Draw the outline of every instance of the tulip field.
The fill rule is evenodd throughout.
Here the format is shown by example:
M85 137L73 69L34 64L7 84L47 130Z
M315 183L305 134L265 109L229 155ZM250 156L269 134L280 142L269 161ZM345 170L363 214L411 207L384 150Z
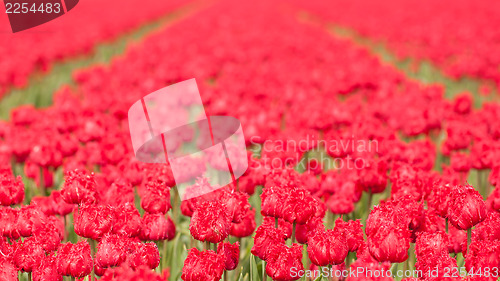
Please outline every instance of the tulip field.
M500 2L464 0L376 0L258 0L254 1L200 0L145 1L82 0L71 12L48 23L19 33L10 33L7 16L0 19L0 110L0 178L0 281L129 280L239 281L292 280L353 281L459 281L499 281L500 269L500 81ZM198 178L190 190L215 190L201 196L180 193L170 163L142 163L134 154L128 117L132 104L160 88L195 78L207 116L233 116L241 122L248 164L246 172L227 186L214 186L205 178ZM204 169L204 163L187 162L183 168L192 174ZM196 141L193 134L184 136L186 141Z

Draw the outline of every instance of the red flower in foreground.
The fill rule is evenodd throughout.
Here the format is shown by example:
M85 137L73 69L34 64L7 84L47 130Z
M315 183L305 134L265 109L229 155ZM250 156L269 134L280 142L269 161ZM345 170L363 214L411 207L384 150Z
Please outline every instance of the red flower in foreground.
M239 238L250 236L254 231L256 227L255 216L255 209L252 209L248 210L246 215L245 215L240 223L233 223L231 224L230 235L237 237L241 237Z
M254 244L251 250L252 254L262 259L262 260L266 260L271 253L271 246L278 244L285 244L286 236L284 230L279 228L275 228L272 226L267 226L261 225L257 230L254 239Z
M300 278L300 276L292 276L293 271L292 268L296 268L296 271L304 270L302 262L302 246L298 244L293 244L291 248L284 244L279 243L270 247L270 253L266 261L266 272L273 280L282 281L287 281L296 280Z
M238 241L234 244L226 243L224 242L219 244L217 247L217 253L222 253L225 258L225 270L234 270L238 265L239 261L240 249L239 250L240 245Z
M373 257L380 262L389 261L389 262L398 263L405 261L408 257L408 250L410 246L410 232L406 229L400 227L388 225L382 225L374 234L368 236L368 244L369 250Z
M131 267L136 268L141 267L139 266L145 265L152 269L158 268L160 261L160 254L158 248L154 242L146 243L137 242L133 244L133 253L129 254L128 261Z
M61 192L63 197L66 202L70 204L91 203L95 202L96 198L96 184L93 173L89 173L83 170L76 169L69 172L66 175L65 181Z
M93 266L93 262L91 254L90 245L85 241L81 241L76 244L69 243L62 244L58 251L56 258L57 268L58 272L62 275L67 276L79 277L80 278L86 276L91 273Z
M0 205L7 206L19 204L23 201L24 197L24 185L21 176L14 177L10 171L1 171L0 178Z
M228 237L231 225L231 218L228 213L226 207L221 203L217 201L212 202L203 202L198 205L191 219L191 222L189 228L192 236L199 241L207 241L213 243L218 243L222 241L227 237Z
M187 281L217 281L221 279L225 266L225 257L210 250L201 252L197 248L192 248L189 253L184 263L181 276L182 280Z
M128 238L122 237L118 235L113 235L107 234L100 240L98 245L97 250L95 257L95 261L100 267L105 268L119 265L124 262L127 257L126 249L128 241L130 243Z
M33 281L61 281L63 280L63 276L57 272L56 259L55 255L50 254L52 255L45 256L41 261L39 265L39 266L34 269L33 270Z
M471 185L467 185L465 186L458 186L451 191L453 192L449 195L451 198L447 216L452 224L459 229L465 230L470 228L487 218L487 211L486 205L481 196Z
M156 273L146 266L141 266L135 269L135 270L131 267L126 264L121 265L123 266L108 269L100 280L103 281L163 281L168 280L167 276L162 276Z
M310 259L313 264L320 266L324 266L329 264L334 265L343 263L347 255L349 250L347 242L344 233L338 231L332 230L327 230L325 231L320 229L316 231L309 237L307 251Z
M344 234L346 238L348 248L350 252L354 252L358 250L362 245L364 243L364 239L362 227L360 220L350 220L346 222L343 221L342 218L338 218L335 222L335 225L334 229L339 232Z
M112 224L114 220L114 211L111 207L99 205L83 205L74 213L74 225L75 233L80 236L96 240L100 240L103 235L111 230Z
M122 235L130 237L134 237L138 235L141 229L141 218L139 212L134 205L129 203L124 204L119 206L115 208L114 220L112 228L113 233Z
M45 253L41 246L35 238L36 237L29 237L23 240L25 241L20 241L14 244L13 260L18 269L26 272L30 272L37 267L42 259L45 255Z
M170 188L163 183L158 181L150 181L146 183L146 189L142 195L141 202L141 207L146 211L150 213L160 213L165 214L171 209L170 198Z
M1 255L0 256L0 264L2 264L2 266L0 269L0 280L9 281L18 281L18 271L12 262L7 258Z
M142 228L140 234L140 239L144 241L155 241L170 240L174 239L176 229L172 220L168 215L165 219L165 215L160 213L154 214L145 213L142 222Z

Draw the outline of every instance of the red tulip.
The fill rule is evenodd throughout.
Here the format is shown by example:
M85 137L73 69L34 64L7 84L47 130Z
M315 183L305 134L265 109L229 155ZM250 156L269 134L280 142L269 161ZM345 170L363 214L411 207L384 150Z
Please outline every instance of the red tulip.
M87 205L83 204L74 214L74 225L75 233L80 236L96 240L100 240L103 235L111 230L112 225L114 221L114 209L108 206L96 205Z
M87 171L81 170L76 169L68 172L65 177L65 181L61 193L65 201L70 204L93 203L96 199L96 184L93 173L88 173Z
M225 204L230 217L233 223L238 223L242 221L250 208L250 204L248 201L248 195L244 193L240 192L227 192L222 200Z
M316 203L312 196L306 190L299 188L290 189L289 194L284 203L283 210L283 218L287 221L291 223L295 223L302 224L306 223L311 217L315 215L316 211Z
M225 257L210 250L201 252L195 248L191 248L189 252L184 264L181 277L183 281L217 281L221 279L224 270L225 264Z
M160 254L158 248L155 243L151 242L147 243L135 242L137 243L133 243L133 252L129 255L128 260L130 266L134 268L138 268L142 266L148 266L149 268L154 269L158 267L160 262Z
M96 264L103 268L118 266L126 260L127 256L127 245L132 243L128 238L124 237L114 234L105 234L99 242L95 256L95 260Z
M476 226L472 231L472 240L476 241L483 240L489 240L491 241L496 240L500 240L500 228L498 227L500 224L500 213L496 212L489 212L486 219L482 222L476 225Z
M76 244L68 243L62 244L57 253L56 260L58 273L65 276L71 276L80 278L88 275L91 273L93 266L93 262L91 254L90 245L85 241L81 241Z
M141 228L141 219L139 211L136 209L135 205L128 203L123 204L115 208L114 220L112 228L112 233L130 237L134 237L140 234Z
M313 235L315 231L319 229L323 230L324 229L323 220L321 217L313 217L305 224L300 224L296 225L296 238L298 243L305 244L307 243L309 238Z
M256 227L255 216L255 209L249 209L244 217L240 223L233 223L231 224L230 235L237 237L241 237L239 238L250 236L254 231Z
M227 237L228 237L231 225L231 218L225 206L221 203L217 201L212 202L203 202L198 205L193 215L189 228L192 236L199 241L207 241L213 243L218 243L222 241Z
M302 262L302 246L298 244L293 244L291 248L284 244L278 243L279 244L271 245L270 249L269 254L266 260L266 272L273 280L282 281L287 281L296 280L300 278L299 276L292 276L292 268L296 268L296 271L304 270Z
M410 233L407 229L393 225L382 225L377 231L370 235L368 235L368 245L370 253L380 262L386 261L399 263L405 261L408 257L408 250L410 246Z
M239 261L240 249L239 250L240 245L238 241L234 244L226 243L227 242L223 242L218 244L217 249L217 253L222 253L225 258L225 270L234 270L238 265Z
M19 209L16 209L8 207L1 207L0 205L0 231L3 236L8 237L12 239L18 239L21 235L18 228L17 223L19 215Z
M334 265L343 263L347 255L349 250L347 242L344 233L337 230L322 230L320 229L316 231L309 237L307 251L310 259L313 264L320 266L324 266L330 264Z
M176 228L171 218L168 215L166 219L164 215L160 213L154 214L145 213L142 222L142 228L139 236L141 240L146 241L154 241L171 240L175 238Z
M468 185L469 186L458 186L452 190L450 195L451 199L447 215L450 222L456 227L463 230L468 229L480 222L486 219L487 211L486 205L481 196L472 186Z
M358 250L362 245L364 241L362 226L360 220L350 220L346 222L343 221L342 218L338 218L335 222L335 226L334 229L339 232L344 234L347 244L348 248L350 252L354 252Z
M134 190L132 186L127 180L122 178L118 178L112 183L110 187L100 191L99 200L100 198L100 203L104 205L108 205L116 207L121 206L127 204L134 204L135 197Z
M0 269L0 280L9 281L18 281L18 271L14 265L11 261L11 260L1 255L0 256L0 264L2 264L2 266Z
M7 206L19 204L24 200L24 185L21 176L14 177L10 171L6 172L2 171L0 174L0 205Z
M33 271L33 281L60 281L64 280L62 275L58 273L57 268L56 259L55 255L50 254L52 255L44 256L42 259L38 267L34 268Z
M41 210L34 206L24 206L20 209L17 224L17 228L22 237L26 237L30 236L38 232L42 227L46 219L46 217Z
M41 246L35 237L29 237L23 240L18 242L13 245L14 250L13 255L13 259L14 263L18 269L27 272L31 272L38 266L45 255L45 253Z
M364 162L365 164L363 169L358 170L359 177L357 183L362 189L368 192L375 193L380 193L384 191L387 185L388 178L387 175L387 164L383 161L377 161L369 160Z
M148 181L146 184L146 188L143 193L141 199L141 207L146 211L150 213L160 213L165 214L171 209L170 198L170 188L163 183L159 181Z
M285 244L286 236L284 230L269 225L267 226L262 225L258 227L254 239L254 244L251 250L252 254L262 259L263 260L267 260L271 250L271 246L277 244Z
M263 189L261 196L262 203L261 207L261 211L262 215L267 216L279 218L283 218L283 214L284 204L289 195L290 195L287 189L274 186L270 186Z
M469 247L469 251L466 255L465 266L467 270L474 270L476 273L480 268L483 275L486 269L493 270L498 267L500 262L500 240L494 240L492 241L473 241ZM488 276L484 275L482 280L498 280L497 277L499 276ZM490 275L494 275L492 272Z
M136 281L162 281L169 280L156 273L146 266L141 266L134 269L124 263L122 266L108 269L100 280L103 281L113 281L117 280Z

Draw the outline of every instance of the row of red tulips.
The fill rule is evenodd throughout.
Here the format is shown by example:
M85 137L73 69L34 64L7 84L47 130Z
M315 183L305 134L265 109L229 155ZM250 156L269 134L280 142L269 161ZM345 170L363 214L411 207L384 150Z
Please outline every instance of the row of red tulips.
M93 51L96 45L110 41L137 28L171 12L176 9L190 2L185 0L163 1L153 3L149 2L138 4L134 1L126 0L119 3L115 1L99 1L90 0L81 2L66 15L50 22L23 32L11 34L7 15L0 16L0 26L3 32L0 33L1 44L0 51L4 55L0 63L1 68L0 83L0 95L4 94L12 87L23 87L27 85L29 77L37 71L47 71L56 62L69 58L87 54Z
M419 60L429 60L443 69L445 73L451 77L457 78L468 76L494 81L498 87L500 80L500 72L497 66L500 64L500 55L494 50L498 49L498 38L500 34L496 27L500 20L500 15L497 11L498 3L493 1L484 1L480 3L470 0L448 1L387 0L374 2L370 1L353 1L337 0L333 2L296 0L294 4L302 9L313 13L334 24L353 29L362 35L387 45L395 54L403 58L413 58ZM343 8L332 10L331 5Z
M3 235L0 276L7 280L16 280L19 272L32 272L34 280L61 280L64 276L81 277L96 274L103 280L128 280L165 279L167 275L187 281L218 280L224 277L261 279L254 275L256 263L273 280L296 280L298 270L332 266L336 269L388 269L399 262L423 272L422 280L443 280L447 268L458 267L463 260L468 271L473 268L489 269L493 274L468 275L467 280L497 280L493 270L500 265L500 237L498 231L500 196L497 188L491 193L490 184L497 185L500 174L497 159L499 134L494 122L500 114L500 105L489 104L478 110L472 108L472 96L465 94L452 101L444 99L442 86L425 86L413 81L350 42L334 38L324 30L298 22L294 14L263 1L249 3L221 2L148 38L108 66L96 66L76 74L77 89L62 88L56 95L52 106L43 110L20 106L12 112L10 121L2 124L0 150L5 168L1 188L0 229ZM235 116L241 120L249 148L249 171L234 184L203 196L180 202L169 165L137 163L132 156L126 117L129 106L139 98L166 85L196 76L208 113ZM346 280L394 280L390 277L372 277L364 275L348 276ZM321 157L346 164L333 170ZM477 190L465 183L470 174L478 179ZM17 174L24 174L24 185L8 171L12 167ZM183 267L179 269L166 261L182 259ZM187 237L186 249L178 249L175 244ZM193 188L209 188L206 181L201 179ZM440 269L437 277L428 273L435 268ZM385 199L377 206L371 206L381 198ZM62 170L65 175L64 182L59 178ZM365 143L376 145L370 150ZM185 169L198 169L196 164Z

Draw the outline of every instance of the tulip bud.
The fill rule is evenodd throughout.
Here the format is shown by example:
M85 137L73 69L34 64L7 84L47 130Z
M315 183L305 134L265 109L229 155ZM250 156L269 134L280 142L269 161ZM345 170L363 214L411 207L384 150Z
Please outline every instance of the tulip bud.
M234 244L232 244L223 242L218 244L217 251L218 254L222 254L225 258L225 270L233 270L238 266L239 260L240 251L239 246L240 248L239 241Z
M239 238L250 236L254 231L256 227L255 216L255 209L249 209L244 217L240 223L233 223L231 224L230 235L237 237L241 237Z

